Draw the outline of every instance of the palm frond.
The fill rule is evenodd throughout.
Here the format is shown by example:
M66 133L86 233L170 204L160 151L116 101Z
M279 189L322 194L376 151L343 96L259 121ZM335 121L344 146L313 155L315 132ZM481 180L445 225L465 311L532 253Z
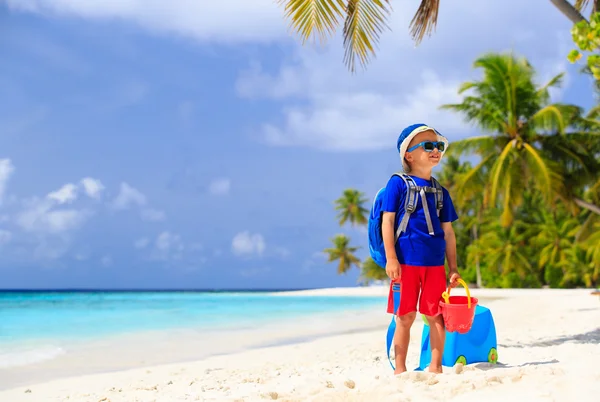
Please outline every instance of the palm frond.
M494 154L489 154L477 165L468 171L461 175L459 177L456 183L457 189L457 197L460 201L468 198L478 190L484 190L480 187L485 187L485 183L479 183L475 178L482 173L482 172L490 163L496 155Z
M464 115L464 120L468 122L474 122L480 127L487 131L496 132L508 132L508 127L500 110L494 107L494 105L490 103L486 103L485 99L482 99L474 97L465 97L462 103L458 104L444 104L438 107L442 110L449 110L460 113Z
M533 170L537 184L544 195L548 198L550 198L553 191L552 185L558 180L560 181L560 177L555 177L559 175L552 175L552 171L548 164L536 150L528 143L523 143L524 148L531 158L533 162L531 165L535 168Z
M474 153L482 155L491 152L497 144L497 138L489 135L484 135L480 136L476 136L470 137L453 142L448 148L445 155L453 156L457 156L462 154L474 152Z
M507 173L506 178L504 185L503 204L503 211L501 215L501 224L503 227L507 227L511 224L513 216L513 212L511 206L511 201L514 197L511 197L511 183L512 175Z
M502 152L494 164L491 172L492 176L491 189L491 198L492 202L495 202L497 196L501 175L503 172L503 168L507 158L511 150L513 150L516 144L516 140L512 140L505 146Z
M587 112L586 117L590 119L596 119L600 118L600 104L594 106Z
M543 100L545 101L549 99L548 92L549 88L554 87L558 87L562 84L565 73L564 72L558 74L547 82L546 84L539 88L536 92L539 97Z
M571 125L571 123L580 117L582 113L582 108L574 105L556 104L552 104L544 107L531 116L530 120L537 129L552 133L564 134L567 127Z
M439 7L439 0L422 0L420 5L410 24L412 37L416 44L420 43L426 34L430 35L435 28L437 22Z
M345 8L343 0L277 0L278 3L284 5L285 17L289 19L290 25L300 36L303 43L307 42L311 37L318 36L322 42L328 36L333 34L341 22Z
M597 143L597 145L600 141L600 131L587 131L581 132L577 131L579 132L569 132L568 135L577 141L592 141Z
M585 9L589 3L589 0L576 0L574 6L579 12L583 11L583 9ZM596 10L596 1L592 2L593 6L592 12L595 12Z
M348 0L347 14L343 29L344 43L345 53L344 60L351 72L355 72L356 58L364 68L369 61L370 57L375 55L374 45L379 41L380 34L387 26L386 19L390 12L389 0Z

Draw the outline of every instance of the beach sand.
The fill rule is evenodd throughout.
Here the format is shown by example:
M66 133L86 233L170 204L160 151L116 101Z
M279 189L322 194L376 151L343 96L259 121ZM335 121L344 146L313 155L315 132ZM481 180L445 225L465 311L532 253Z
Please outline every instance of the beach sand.
M358 322L351 332L294 344L249 350L233 354L216 356L193 362L160 365L113 372L58 379L43 383L26 385L0 392L0 401L12 402L25 401L259 401L269 400L290 401L508 401L600 401L600 300L588 290L523 290L471 289L472 295L482 299L481 303L492 311L497 329L499 362L496 366L480 363L459 367L444 367L445 373L437 375L411 371L395 377L385 355L385 333L390 317L384 313L387 291L386 287L350 288L302 291L307 294L358 294L383 296L381 309L373 312L382 325L374 331L370 322L363 333ZM422 321L418 317L411 333L408 367L418 366ZM465 294L458 287L452 294Z

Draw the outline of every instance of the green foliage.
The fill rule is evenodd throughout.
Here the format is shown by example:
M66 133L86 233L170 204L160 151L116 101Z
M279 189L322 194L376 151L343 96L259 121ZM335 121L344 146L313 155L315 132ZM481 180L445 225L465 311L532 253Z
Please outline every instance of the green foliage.
M377 46L384 31L389 29L387 22L392 11L390 0L276 0L279 4L283 6L286 20L290 23L290 27L300 38L303 44L316 36L323 44L341 27L343 40L344 54L344 61L350 71L355 72L358 64L364 68L375 55ZM422 0L410 24L412 37L418 45L426 34L431 34L432 28L436 26L440 0Z
M368 284L374 281L384 281L388 279L388 277L384 269L377 264L370 256L362 262L361 267L361 274L359 280L361 284Z
M454 142L448 149L448 155L474 154L480 156L481 162L467 173L462 175L458 182L459 197L463 191L483 193L482 208L499 208L502 212L499 218L504 228L512 225L516 208L522 204L525 190L533 186L543 197L544 202L552 205L558 198L568 203L573 198L569 186L574 181L564 179L590 180L598 164L591 152L581 145L598 143L598 121L583 117L582 109L575 105L550 103L549 88L561 85L562 74L557 75L544 85L538 86L535 82L535 70L526 59L512 54L501 54L491 53L479 57L474 64L475 68L481 69L483 76L480 80L464 83L458 93L468 92L460 104L441 105L442 109L452 110L463 115L465 120L476 125L485 134ZM474 181L477 175L480 179Z
M535 84L535 71L526 59L504 54L488 54L476 59L475 66L483 71L483 79L463 84L459 91L466 93L461 103L442 107L458 112L482 131L481 135L457 141L450 145L437 178L451 195L460 219L453 224L457 239L457 260L461 276L469 283L475 282L487 287L535 288L543 286L560 288L600 286L600 115L600 104L584 114L580 106L551 103L548 88L560 85L563 75L558 75L542 86ZM338 272L345 273L354 265L360 270L360 282L364 284L387 279L385 270L368 257L362 264L354 254L359 247L349 247L349 237L339 234L333 239L334 247L325 250L329 255L329 261L339 261ZM335 202L339 225L365 226L369 211L362 205L367 201L357 189L347 189ZM597 48L599 43L594 34L583 30L589 36L579 45ZM473 164L459 160L461 154L475 155L480 159ZM600 18L595 14L590 25L595 29L600 26Z
M328 254L328 262L338 261L338 274L344 274L354 265L360 269L360 261L354 254L358 249L358 247L349 246L350 240L345 234L339 234L332 238L333 247L324 249L324 252Z
M591 14L589 24L586 20L581 21L574 25L571 31L572 38L578 49L574 49L570 51L567 57L570 62L574 63L581 59L584 55L579 51L588 52L595 52L600 46L600 13L596 12ZM596 54L591 54L587 56L586 65L593 76L596 80L600 80L600 55Z
M386 280L387 276L385 269L379 266L369 257L362 262L354 254L359 248L349 246L350 238L343 234L339 234L332 239L334 247L323 250L329 255L328 262L338 261L338 273L346 273L354 264L360 271L359 283L367 284L373 281ZM340 198L335 201L335 208L339 225L342 226L349 222L353 226L366 226L368 222L368 217L369 211L364 205L367 201L363 193L355 189L346 189Z
M338 213L337 217L339 221L339 225L343 226L346 222L350 222L352 226L359 225L365 225L367 222L367 216L369 212L363 205L367 200L364 197L363 193L355 189L346 189L343 193L343 195L335 201L335 209Z

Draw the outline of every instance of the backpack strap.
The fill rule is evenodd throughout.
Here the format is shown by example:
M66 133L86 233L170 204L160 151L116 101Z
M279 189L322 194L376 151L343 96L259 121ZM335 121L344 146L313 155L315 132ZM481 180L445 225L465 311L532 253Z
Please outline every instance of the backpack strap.
M435 196L437 215L439 217L441 209L443 208L443 193L442 188L438 181L432 176L431 179L433 186L435 190Z
M434 231L433 228L428 204L426 198L426 193L424 188L421 188L419 192L420 196L421 196L422 204L426 221L429 233L429 235L434 235Z
M406 185L407 191L405 201L405 212L401 220L396 232L396 240L399 238L402 232L406 231L406 230L410 216L415 210L418 202L417 197L419 185L417 187L416 183L412 177L404 173L400 173L402 174L397 174L403 179Z
M406 231L410 215L415 211L418 201L417 197L420 196L421 198L429 234L433 236L434 232L428 205L426 198L426 193L435 193L436 211L438 218L443 207L443 193L442 188L438 181L432 176L431 179L433 186L418 186L412 177L405 173L394 173L395 176L399 176L405 183L407 190L405 201L405 212L400 222L395 234L395 240L397 241L401 234Z

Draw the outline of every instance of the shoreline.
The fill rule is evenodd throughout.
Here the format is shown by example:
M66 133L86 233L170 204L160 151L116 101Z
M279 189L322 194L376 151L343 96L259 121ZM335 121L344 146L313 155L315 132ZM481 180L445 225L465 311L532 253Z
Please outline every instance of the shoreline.
M107 373L168 364L183 364L219 356L233 355L251 350L304 343L327 337L378 330L389 323L383 299L380 306L353 306L341 312L323 312L313 316L302 315L258 324L253 327L230 327L169 329L133 332L79 340L53 346L64 351L53 358L29 364L0 367L0 391L5 391L12 388L71 377L83 371L83 375L101 375ZM95 368L78 368L83 362L93 361Z
M6 386L0 389L0 400L21 401L54 400L106 400L115 401L148 400L219 400L234 401L263 400L275 391L281 400L347 401L396 400L408 397L408 390L428 400L438 400L429 390L436 387L447 390L448 400L476 400L484 397L492 401L498 387L518 388L522 397L544 387L562 387L555 392L580 392L579 401L590 401L586 392L600 392L600 372L594 370L600 357L600 305L589 289L471 289L471 294L492 311L497 327L500 364L495 367L466 366L461 378L452 373L452 368L444 368L445 373L436 384L426 384L433 381L426 373L409 372L399 378L393 378L384 350L385 333L390 320L384 306L366 309L362 314L351 311L317 320L299 321L290 326L261 328L253 337L253 345L241 345L240 349L222 353L215 349L210 356L188 356L188 360L142 364L138 366L103 372L34 380L22 385ZM146 353L171 350L176 340L166 337L162 341L155 339L135 340ZM376 295L371 292L388 292L388 286L367 288L335 288L326 290L328 295ZM411 332L411 344L409 348L409 370L418 359L418 346L423 325L418 317ZM281 292L288 294L323 295L324 289ZM220 341L226 343L240 343L242 332ZM99 365L99 361L87 358L72 363ZM349 379L355 383L354 389L344 385ZM548 400L539 395L531 395L533 400ZM464 289L457 287L452 294L463 294ZM310 334L305 331L311 326L319 329ZM262 336L270 331L273 336L269 341ZM567 385L569 381L579 383L577 387ZM195 345L202 345L202 339L195 339ZM558 399L553 393L551 400Z

